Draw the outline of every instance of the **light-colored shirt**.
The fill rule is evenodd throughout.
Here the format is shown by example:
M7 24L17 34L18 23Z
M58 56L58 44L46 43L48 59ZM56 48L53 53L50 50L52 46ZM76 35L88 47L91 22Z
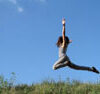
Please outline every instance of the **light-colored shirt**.
M62 47L62 46L63 45L59 46L59 57L61 57L65 55L66 55L67 47L66 45L66 47Z

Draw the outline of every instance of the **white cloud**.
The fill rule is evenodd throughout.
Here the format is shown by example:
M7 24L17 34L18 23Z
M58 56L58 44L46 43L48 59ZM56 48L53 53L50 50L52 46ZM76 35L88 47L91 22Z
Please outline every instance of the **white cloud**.
M17 2L20 0L0 0L0 3L4 2L8 2L12 4L16 7L17 11L21 13L24 11L24 10L25 9L20 6L19 5L20 2ZM43 3L47 2L47 0L29 0L29 1L33 2L31 1L35 1ZM27 1L28 1L28 0L27 0Z
M16 6L18 11L19 12L21 13L25 10L23 8L19 6L17 0L7 0Z
M19 13L21 13L25 10L20 6L19 7L19 3L18 0L0 0L0 2L8 2L14 5Z
M17 1L15 0L10 0L8 1L14 4L17 4Z
M24 10L22 7L18 7L18 11L21 12L25 11Z

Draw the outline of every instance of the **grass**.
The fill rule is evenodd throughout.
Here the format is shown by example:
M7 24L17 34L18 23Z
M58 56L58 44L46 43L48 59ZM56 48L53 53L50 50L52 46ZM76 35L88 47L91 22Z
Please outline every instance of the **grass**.
M14 73L12 73L12 75L10 79L8 80L3 78L5 77L1 76L0 77L0 94L100 94L100 83L94 83L96 84L90 83L83 83L79 81L74 80L72 81L66 80L68 81L59 81L57 82L53 80L46 80L40 83L34 84L29 85L25 84L14 85L15 78L16 78Z

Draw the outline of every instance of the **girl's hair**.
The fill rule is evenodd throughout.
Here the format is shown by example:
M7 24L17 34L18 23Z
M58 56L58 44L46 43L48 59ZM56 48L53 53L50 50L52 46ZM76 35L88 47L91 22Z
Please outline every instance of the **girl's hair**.
M58 48L63 42L63 39L61 35L58 39L58 40L56 44ZM69 39L66 35L65 38L66 44L69 44Z

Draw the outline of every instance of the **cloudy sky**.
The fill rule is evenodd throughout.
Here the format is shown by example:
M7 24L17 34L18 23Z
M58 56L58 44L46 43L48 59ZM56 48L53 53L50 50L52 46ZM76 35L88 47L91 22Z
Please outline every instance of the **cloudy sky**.
M66 19L66 33L69 37L69 38L73 40L72 44L70 44L68 48L67 55L70 57L71 61L78 65L93 66L100 70L100 35L100 1L98 0L0 0L0 74L4 74L5 78L9 78L11 73L11 72L15 72L17 77L17 82L20 83L25 83L40 82L45 79L49 79L50 78L56 80L63 79L61 80L66 80L66 78L74 79L83 81L84 82L95 82L98 80L100 80L100 76L94 73L89 72L85 71L79 71L73 70L67 67L60 69L56 71L52 70L52 67L56 60L58 60L58 49L55 44L58 38L62 33L62 26L61 21L64 16Z

